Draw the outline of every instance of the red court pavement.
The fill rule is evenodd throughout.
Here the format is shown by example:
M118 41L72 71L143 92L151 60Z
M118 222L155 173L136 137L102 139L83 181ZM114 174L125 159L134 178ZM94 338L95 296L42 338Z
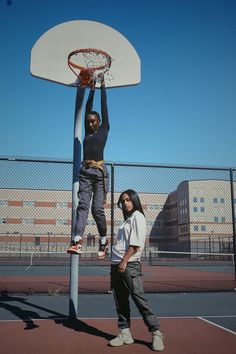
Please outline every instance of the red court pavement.
M108 354L106 353L123 354L141 354L151 353L150 342L151 337L141 319L132 319L132 332L135 340L134 344L124 346L116 348L108 347L107 342L117 333L116 323L116 319L87 319L71 320L65 319L63 320L36 320L31 324L32 329L26 329L26 322L20 321L0 322L0 346L1 354L55 354ZM199 318L161 318L161 329L165 336L165 346L164 353L169 354L234 354L236 346L236 335L230 332L204 321Z

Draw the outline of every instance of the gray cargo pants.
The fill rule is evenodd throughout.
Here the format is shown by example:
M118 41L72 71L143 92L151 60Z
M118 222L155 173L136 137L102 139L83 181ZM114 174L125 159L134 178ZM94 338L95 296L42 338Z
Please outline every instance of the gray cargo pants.
M104 210L104 203L106 194L109 189L109 174L105 165L102 172L99 168L88 168L82 167L80 171L79 180L79 188L78 195L79 201L76 213L75 235L83 236L83 235L87 221L90 205L91 199L92 197L92 205L91 209L93 217L96 223L98 230L100 236L106 236L107 231L106 220Z
M114 264L111 265L111 284L114 298L116 306L116 310L118 315L118 326L120 329L129 328L131 324L130 313L130 309L129 296L131 296L149 331L153 332L159 329L159 322L153 312L144 292L141 270L141 266L140 262L128 262L125 272L123 273L118 272L118 265Z

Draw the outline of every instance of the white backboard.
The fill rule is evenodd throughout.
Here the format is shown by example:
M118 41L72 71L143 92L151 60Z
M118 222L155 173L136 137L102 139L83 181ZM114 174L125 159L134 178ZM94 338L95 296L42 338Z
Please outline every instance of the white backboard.
M105 81L106 87L114 87L134 85L139 83L141 79L140 59L135 49L127 39L122 34L110 27L99 22L83 20L75 20L60 24L50 29L40 37L31 50L30 71L33 76L54 82L66 85L71 86L75 83L77 78L74 73L70 70L67 60L68 56L72 51L84 48L94 48L102 50L108 53L112 59L111 66L109 72L109 77L105 75Z

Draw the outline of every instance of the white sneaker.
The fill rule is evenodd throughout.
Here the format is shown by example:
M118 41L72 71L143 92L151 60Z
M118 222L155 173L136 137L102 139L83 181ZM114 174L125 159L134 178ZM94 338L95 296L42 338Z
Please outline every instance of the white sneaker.
M152 332L153 339L152 342L152 349L155 351L162 351L164 350L163 337L162 333L158 330L154 332Z
M101 244L101 242L99 242L99 250L97 256L97 258L101 260L105 258L108 252L108 242L107 240L105 244Z
M134 341L130 332L129 328L125 328L120 330L118 336L110 341L109 344L111 346L115 347L122 346L124 344L130 344L134 343Z

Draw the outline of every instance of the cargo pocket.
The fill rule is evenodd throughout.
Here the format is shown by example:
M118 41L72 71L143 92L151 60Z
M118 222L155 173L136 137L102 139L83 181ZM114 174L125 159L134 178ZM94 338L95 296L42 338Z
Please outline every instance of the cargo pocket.
M128 267L128 271L130 279L130 287L132 292L136 294L138 294L143 291L143 284L141 270L140 263L138 262L130 262Z
M132 279L133 294L140 295L138 294L143 294L143 283L142 276L140 275L137 276Z

